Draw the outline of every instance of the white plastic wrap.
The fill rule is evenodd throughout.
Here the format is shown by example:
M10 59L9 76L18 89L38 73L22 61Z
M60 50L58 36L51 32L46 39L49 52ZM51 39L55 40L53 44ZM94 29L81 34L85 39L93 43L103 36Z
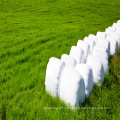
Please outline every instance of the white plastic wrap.
M99 38L97 44L97 45L101 45L105 47L106 48L108 53L108 58L110 55L110 41L106 39L101 38L103 39Z
M93 78L92 67L91 69L90 65L86 64L77 64L75 68L77 70L79 71L77 72L81 72L80 73L84 79L85 85L85 95L87 99L91 93L93 89L94 82Z
M75 59L77 63L77 64L84 63L84 51L80 48L76 46L72 46L70 52L70 57L71 55L74 59L75 57Z
M98 37L92 34L89 34L88 38L89 36L89 38L94 40L95 42L96 44L98 39L99 38L96 38Z
M61 79L62 73L64 69L65 65L65 63L59 59L53 57L49 59L49 62L48 62L46 71L45 84L46 91L52 95L53 97L57 97L55 96L59 95L59 90Z
M115 32L116 30L116 28L114 27L108 27L107 30L108 28L111 32Z
M94 82L95 84L100 85L103 83L104 79L104 70L102 61L91 55L89 55L87 60L87 64L88 64L92 67Z
M116 33L111 32L110 35L112 37L118 41L118 48L120 48L120 35Z
M61 59L61 60L65 62L65 64L69 66L74 67L76 66L76 62L75 58L74 58L71 56L66 54L62 54Z
M88 43L90 47L90 54L93 54L93 51L96 44L94 40L90 39L89 37L85 37L84 40L84 41Z
M112 56L116 54L118 50L118 41L112 37L110 36L106 38L110 41L110 55L112 55Z
M107 36L108 35L104 32L102 32L98 31L96 35L98 38L106 38Z
M116 28L116 30L120 28L120 27L117 23L113 23L112 27Z
M110 36L111 31L112 32L116 32L117 28L113 27L108 27L107 29L106 27L105 34L106 32L107 36Z
M84 80L82 76L80 74L75 68L68 66L67 65L64 69L61 82L60 91L60 98L66 102L67 103L68 103L73 107L77 107L80 105L78 104L85 101L85 87Z
M105 52L98 50L94 50L93 55L94 56L98 56L106 58L108 61L108 54Z
M96 58L101 60L103 64L104 72L107 76L109 72L109 64L108 59L101 55L97 55L95 56Z
M118 19L117 24L120 28L120 20L119 21Z
M119 35L120 35L120 28L116 30L115 33Z
M86 63L87 58L90 53L90 48L89 44L84 41L80 40L78 40L77 45L77 47L82 48L84 52L84 62L82 63Z
M93 52L93 56L95 56L97 54L102 53L106 56L105 54L107 54L107 59L108 57L108 52L107 48L102 45L97 44L95 47L94 51Z

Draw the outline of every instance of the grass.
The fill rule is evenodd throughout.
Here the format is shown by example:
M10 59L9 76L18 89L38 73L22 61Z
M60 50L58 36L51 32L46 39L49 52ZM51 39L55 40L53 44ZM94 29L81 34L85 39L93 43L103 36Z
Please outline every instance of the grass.
M95 87L91 96L87 100L81 107L87 108L88 107L96 108L99 107L107 107L110 109L82 109L78 110L64 109L44 109L44 107L66 107L65 103L58 98L53 98L45 92L45 76L46 68L49 58L53 56L59 58L60 58L63 53L69 54L71 46L76 45L78 40L78 39L82 39L86 36L90 34L96 34L97 31L104 31L107 27L112 25L114 21L115 22L120 19L120 4L119 0L105 0L107 1L99 0L75 0L77 1L69 0L39 0L35 1L31 0L23 0L25 1L17 0L0 0L0 119L3 120L7 119L10 120L33 120L54 119L56 120L67 119L120 119L120 70L119 72L120 66L119 62L120 60L120 52L115 56L110 59L110 73L105 79L104 85L100 87Z

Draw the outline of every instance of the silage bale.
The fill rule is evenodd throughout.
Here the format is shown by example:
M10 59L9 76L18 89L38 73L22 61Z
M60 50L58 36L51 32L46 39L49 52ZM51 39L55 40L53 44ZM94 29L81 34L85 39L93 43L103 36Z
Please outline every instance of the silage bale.
M104 56L104 55L97 54L95 57L98 59L100 59L102 61L104 70L104 74L108 75L109 71L109 63L107 58L105 57Z
M84 41L88 43L90 47L90 54L93 54L93 51L96 44L94 40L90 39L89 37L85 37L84 40Z
M120 48L120 28L115 22L112 27L116 29L114 32L110 30L106 29L106 31L107 37L111 37L117 40L118 42L118 48Z
M107 37L107 38L110 42L110 55L112 55L112 56L116 54L118 50L118 41L112 37L110 36Z
M98 38L106 38L107 36L108 35L104 32L102 32L98 31L96 35Z
M104 79L104 71L103 64L101 60L91 55L89 55L87 59L87 65L88 63L91 67L93 72L94 83L98 85L101 85L103 83Z
M72 66L70 67L75 67L76 66L76 62L75 58L74 58L71 56L66 54L62 54L61 59L61 60L65 62L65 65Z
M112 28L113 26L116 30L119 29L120 29L120 27L117 23L113 23Z
M102 52L106 57L107 58L109 58L108 53L108 51L106 47L102 45L98 44L97 44L94 49L93 53L93 57L94 56L99 53L101 54ZM107 56L106 55L107 53Z
M90 66L91 65L85 64L77 64L75 68L77 71L78 69L78 71L82 76L84 78L85 86L85 93L86 99L89 97L92 92L94 83L92 69Z
M105 58L108 59L108 56L107 52L102 51L100 50L94 49L93 56L100 56Z
M77 47L82 48L84 52L84 62L82 63L86 63L87 58L90 53L90 48L89 44L84 41L80 40L78 40L77 45Z
M105 47L107 49L108 55L108 59L110 55L110 41L104 38L103 40L103 38L99 38L97 44L97 45L101 45Z
M118 19L117 24L120 28L120 20L119 21Z
M73 107L78 107L79 105L79 103L84 102L85 98L85 87L84 80L82 76L80 74L75 68L68 66L67 65L64 69L61 80L60 93L60 98L66 102L67 103L68 103Z
M111 31L112 32L116 32L116 28L114 27L109 27L105 29L105 34L106 32L107 36L110 36Z
M65 65L65 63L59 59L53 57L51 58L50 58L48 63L47 66L46 72L45 83L45 87L46 91L52 95L53 97L57 97L55 96L59 95L59 90L61 79L62 73L64 69Z
M114 32L115 33L111 32L110 35L112 37L118 41L118 50L120 47L120 35Z
M77 64L83 63L84 61L84 51L80 48L76 46L72 46L70 52L70 57L71 55L74 59L75 58Z
M107 52L106 53L104 49L105 47L103 47L99 45L96 46L96 48L94 49L93 56L100 59L102 61L103 64L103 68L104 68L104 73L106 73L108 75L108 72L109 72L109 62L108 62L108 55ZM104 50L104 51L98 50L98 49L101 48L102 50ZM100 48L96 49L97 48L97 46Z
M111 31L111 32L115 32L116 30L116 28L114 27L108 27L107 29Z
M120 28L116 30L115 33L117 33L119 36L120 38Z
M94 40L95 42L96 44L98 39L99 38L96 38L98 37L92 34L89 34L88 38L89 36L89 38Z

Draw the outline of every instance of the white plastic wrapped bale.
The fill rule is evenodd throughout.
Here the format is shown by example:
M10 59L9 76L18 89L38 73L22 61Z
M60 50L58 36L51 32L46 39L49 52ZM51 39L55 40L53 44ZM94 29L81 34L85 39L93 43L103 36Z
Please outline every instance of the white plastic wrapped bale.
M115 33L120 34L120 25L116 23L113 23L112 27L116 29Z
M95 48L93 52L93 56L96 56L98 54L105 54L103 55L107 57L106 58L110 58L108 56L108 52L107 48L102 45L98 44L95 46ZM106 55L107 53L107 56Z
M99 38L97 44L97 45L101 45L105 47L106 48L108 53L108 58L110 55L110 44L109 39L108 41L105 37L105 39L101 38Z
M120 35L120 28L116 30L115 33L118 33L116 34Z
M116 29L116 30L119 29L120 29L120 27L117 23L113 23L112 27Z
M120 48L120 35L116 33L111 32L110 35L112 37L118 41L118 48Z
M89 37L85 37L84 40L84 41L88 43L90 47L90 54L93 54L93 51L96 44L94 40L90 39Z
M78 104L85 101L85 85L84 80L82 76L80 74L75 68L68 66L67 65L64 69L63 73L62 78L60 89L60 98L66 102L67 103L68 103L73 107L77 107L80 105Z
M102 32L98 31L96 35L98 38L106 38L107 36L108 35L104 32Z
M86 64L77 64L75 68L77 68L75 69L79 71L77 72L81 72L80 73L84 79L85 85L85 95L87 99L90 95L93 89L94 82L93 78L92 67L91 69L90 65Z
M118 20L117 22L117 26L118 24L120 28L120 20Z
M100 59L102 61L104 70L104 74L108 75L109 71L109 64L108 59L103 56L105 55L101 56L103 55L98 55L98 53L95 57L98 59Z
M101 60L91 55L89 55L87 60L87 64L88 64L92 67L94 82L95 84L100 85L103 83L104 79L104 71L103 64Z
M111 32L115 32L116 30L116 28L114 27L108 27L107 29L111 31Z
M99 38L96 38L98 37L92 34L89 34L88 38L89 36L89 38L94 40L95 42L96 44L98 39Z
M84 58L83 63L86 63L87 58L90 53L90 48L89 44L84 41L80 40L78 40L77 45L77 47L82 48L84 52Z
M74 59L75 58L77 64L83 63L84 61L84 51L80 48L76 46L72 46L70 52L70 57L71 55Z
M112 55L112 56L116 54L118 50L118 41L112 37L110 36L107 37L107 38L110 42L110 55Z
M76 65L76 60L71 56L66 54L62 54L61 59L61 60L65 62L65 65L72 66L70 67L75 67Z
M108 61L108 54L105 52L100 50L94 49L93 56L98 56L106 58Z
M114 27L108 27L107 29L106 27L105 34L106 32L107 36L111 36L110 35L111 32L115 32L116 30L116 28Z
M50 58L48 63L46 71L45 84L46 91L52 95L53 97L57 97L55 96L59 95L59 90L61 79L62 73L64 69L65 65L65 63L59 59L53 57L51 58Z

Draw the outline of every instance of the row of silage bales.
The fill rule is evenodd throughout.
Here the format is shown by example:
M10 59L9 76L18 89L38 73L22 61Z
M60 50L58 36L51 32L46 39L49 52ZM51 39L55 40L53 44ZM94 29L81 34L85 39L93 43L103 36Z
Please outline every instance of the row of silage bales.
M69 103L74 109L74 107L78 107L80 103L84 102L90 95L92 92L94 84L97 85L101 85L104 81L104 74L108 75L109 73L109 57L115 55L120 47L120 21L116 22L118 23L113 23L112 27L105 28L105 32L102 32L98 31L96 35L91 34L87 37L84 38L84 41L78 39L77 46L72 46L69 55L65 54L61 55L61 60L53 57L49 59L49 60L46 71L45 86L46 90L54 97L58 96L67 103Z

